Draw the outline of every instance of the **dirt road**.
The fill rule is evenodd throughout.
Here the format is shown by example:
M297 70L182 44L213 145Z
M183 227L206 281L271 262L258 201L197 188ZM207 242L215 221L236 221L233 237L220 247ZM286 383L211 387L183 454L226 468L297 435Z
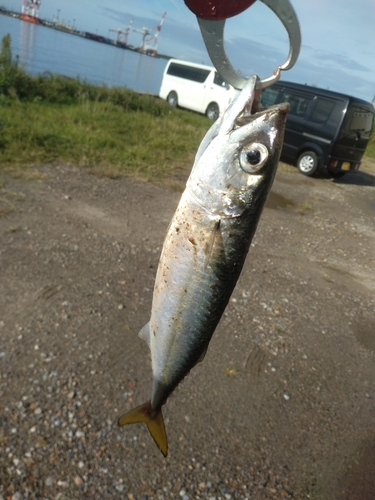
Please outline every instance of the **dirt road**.
M66 165L40 167L32 181L4 179L0 198L0 499L126 499L130 500L173 499L252 499L375 500L375 325L375 176L361 172L338 181L306 178L287 167L278 174L241 277L203 363L196 367L171 397L164 411L169 442L169 457L164 459L142 424L119 429L116 424L118 415L149 398L152 370L147 346L136 334L149 318L155 273L165 232L180 195L166 187L97 177Z

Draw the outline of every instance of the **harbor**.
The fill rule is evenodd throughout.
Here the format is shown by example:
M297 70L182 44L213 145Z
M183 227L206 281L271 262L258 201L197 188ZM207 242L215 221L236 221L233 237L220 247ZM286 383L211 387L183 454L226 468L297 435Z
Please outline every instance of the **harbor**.
M144 27L137 29L132 27L134 20L132 19L124 30L120 29L109 29L109 33L115 33L115 39L108 36L83 30L78 30L75 25L75 20L66 22L59 19L60 9L58 9L56 17L51 20L39 17L39 11L41 4L41 0L22 0L21 12L12 11L0 6L0 14L14 18L21 21L43 26L100 43L114 46L118 48L140 53L147 56L165 59L170 59L171 56L158 53L158 43L159 37L166 14L166 12L164 12L158 25L151 28ZM138 46L128 42L130 32L135 32L141 34L142 39Z
M59 75L68 78L78 79L94 85L104 85L108 87L124 87L137 92L158 95L164 70L167 62L164 57L150 57L136 50L120 48L113 43L96 42L92 39L82 36L70 36L74 33L61 29L54 29L39 23L28 22L9 15L2 15L0 25L0 39L9 34L11 38L11 49L13 57L22 68L30 75L42 75L46 76ZM133 37L137 42L137 36Z

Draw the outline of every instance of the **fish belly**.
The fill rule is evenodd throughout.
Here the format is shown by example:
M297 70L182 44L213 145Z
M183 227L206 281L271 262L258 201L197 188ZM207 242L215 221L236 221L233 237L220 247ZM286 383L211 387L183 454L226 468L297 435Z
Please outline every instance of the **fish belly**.
M168 396L191 369L203 356L213 333L224 311L237 280L249 247L249 234L244 236L239 219L221 219L197 203L186 190L182 196L180 203L169 227L162 251L155 283L150 324L150 343L154 383L153 397L151 401L154 408L164 403Z

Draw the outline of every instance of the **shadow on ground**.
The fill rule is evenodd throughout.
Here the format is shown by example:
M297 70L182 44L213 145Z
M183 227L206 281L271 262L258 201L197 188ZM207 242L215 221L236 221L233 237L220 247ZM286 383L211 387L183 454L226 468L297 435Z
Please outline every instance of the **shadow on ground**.
M358 452L358 457L355 457L353 461L345 472L344 476L342 479L341 490L337 500L374 500L375 496L375 440L373 439L363 443Z
M348 172L343 178L333 179L333 182L339 184L348 184L360 186L375 186L375 175L369 173L364 171L360 171L356 172Z

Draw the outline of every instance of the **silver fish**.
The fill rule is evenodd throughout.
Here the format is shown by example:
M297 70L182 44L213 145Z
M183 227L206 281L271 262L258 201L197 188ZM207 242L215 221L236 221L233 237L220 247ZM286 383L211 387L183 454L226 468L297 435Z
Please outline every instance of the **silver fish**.
M164 243L156 277L150 322L139 333L148 343L151 351L153 378L151 400L120 417L118 422L119 426L144 421L160 450L166 457L168 449L166 433L161 409L168 397L194 366L204 358L208 345L229 300L238 279L276 172L283 141L288 104L281 104L262 109L260 103L260 93L254 89L258 77L253 76L223 114L210 128L199 147L191 174L177 209L171 221Z

